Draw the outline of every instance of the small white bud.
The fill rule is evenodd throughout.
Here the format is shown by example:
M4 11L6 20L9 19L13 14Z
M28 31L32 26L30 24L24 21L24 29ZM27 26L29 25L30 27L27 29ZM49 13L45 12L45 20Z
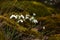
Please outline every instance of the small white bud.
M33 16L36 16L35 12L34 14L33 12Z
M45 29L45 26L43 26L43 29Z

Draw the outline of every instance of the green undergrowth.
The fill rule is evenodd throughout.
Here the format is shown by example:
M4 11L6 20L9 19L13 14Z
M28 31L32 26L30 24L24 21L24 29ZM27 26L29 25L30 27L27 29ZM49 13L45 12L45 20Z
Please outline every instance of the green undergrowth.
M45 26L46 28L45 30L43 30L44 32L43 33L46 33L44 35L52 35L52 34L55 34L58 31L58 34L60 30L59 29L60 28L60 14L57 13L54 8L48 7L45 5L39 2L36 2L36 1L18 1L15 3L15 1L5 1L1 3L0 1L1 5L0 6L1 9L0 11L1 13L0 13L0 20L3 20L0 22L2 24L0 25L0 40L4 40L4 39L9 40L10 39L10 40L15 40L16 39L16 40L22 40L18 38L22 38L23 39L23 36L26 37L27 36L27 39L28 37L32 37L32 38L41 38L42 34L41 34L42 32L38 31L35 27L38 26L40 27L38 23L37 25L34 24L26 20L24 23L20 23L21 24L17 23L17 21L13 19L10 19L10 17L11 15L20 15L23 14L25 16L26 14L30 14L32 16L33 13L36 13L36 15L35 18L40 22L42 22L42 26ZM17 7L19 9L25 10L23 12L21 12L15 9L15 10L13 10L14 9L14 6ZM52 40L52 36L51 39L48 40ZM18 35L22 34L21 36ZM52 15L53 13L54 15ZM53 38L54 39L55 37ZM34 26L32 27L32 26ZM32 28L30 29L30 28ZM18 33L16 34L16 33ZM24 35L22 36L22 35ZM5 38L5 37L7 37ZM35 29L34 29L35 28ZM2 30L2 31L1 30ZM32 37L33 36L33 37ZM58 38L59 38L59 37Z
M47 16L47 15L51 15L54 12L54 9L53 8L48 7L41 3L40 2L36 2L36 1L17 1L16 3L14 1L7 1L2 3L0 7L2 8L2 10L6 10L7 11L7 10L10 10L8 8L14 9L12 7L16 6L17 8L23 9L25 11L28 12L29 14L36 13L38 17L39 16L40 17L40 16ZM15 5L13 5L15 3ZM10 3L11 2L11 3ZM7 10L6 9L7 9Z
M18 32L18 34L21 34L21 33L25 35L31 36L30 35L34 35L35 37L39 37L39 35L40 33L38 31L33 31L26 28L25 27L21 26L17 23L15 21L11 20L8 18L3 16L0 16L0 20L2 20L3 22L1 22L2 25L5 25L0 27L1 30L2 30L3 34L0 34L0 35L3 35L3 36L0 37L5 38L6 37L7 40L11 37L11 40L13 39L14 40L15 39L15 37L13 37L17 31ZM7 35L10 36L10 37L8 37L8 39L7 39L7 36L4 36L4 35ZM18 36L17 34L16 36ZM18 38L19 39L19 38ZM3 40L3 39L2 40Z

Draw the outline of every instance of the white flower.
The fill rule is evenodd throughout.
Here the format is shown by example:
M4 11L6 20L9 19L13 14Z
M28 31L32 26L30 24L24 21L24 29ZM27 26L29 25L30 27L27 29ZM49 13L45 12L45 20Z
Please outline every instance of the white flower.
M22 14L21 17L22 18L24 19L24 16Z
M33 16L36 16L35 12L34 14L33 12Z
M39 22L35 19L31 21L36 24L37 23Z
M17 19L17 16L16 15L12 15L11 14L10 19L14 18Z
M25 20L26 19L28 19L30 18L26 16Z
M32 17L28 20L32 21L34 18L35 17Z
M26 15L25 19L29 19L30 15L26 14Z
M23 23L23 20L21 19L16 22L20 23L19 22Z
M43 26L43 29L45 29L45 26Z

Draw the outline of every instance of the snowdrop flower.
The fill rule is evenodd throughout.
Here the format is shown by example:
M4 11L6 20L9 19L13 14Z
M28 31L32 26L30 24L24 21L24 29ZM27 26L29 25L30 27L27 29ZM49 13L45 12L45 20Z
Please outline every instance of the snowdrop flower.
M45 29L45 26L43 26L43 29Z
M26 18L24 19L29 19L30 15L26 14Z
M17 16L16 15L12 15L11 14L10 19L14 18L17 19Z
M24 16L22 14L21 17L22 18L24 19Z
M35 17L32 17L28 20L32 21L34 18Z
M39 22L35 19L31 21L36 24L37 23Z
M36 16L35 12L34 14L33 12L33 16Z
M21 19L16 22L20 23L19 22L23 23L23 20Z

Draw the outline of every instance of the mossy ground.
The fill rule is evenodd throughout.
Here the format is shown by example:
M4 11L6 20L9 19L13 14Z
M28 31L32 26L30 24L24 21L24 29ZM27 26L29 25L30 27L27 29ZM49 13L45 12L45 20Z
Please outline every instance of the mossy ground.
M43 39L43 37L44 35L47 35L50 36L54 34L60 34L60 14L59 13L57 13L57 11L54 8L48 7L47 6L39 2L36 2L36 1L17 1L16 4L15 1L4 1L2 3L0 1L1 5L0 6L1 9L0 11L1 11L1 14L0 14L0 19L1 20L0 23L2 23L0 24L0 29L2 29L0 30L0 35L2 35L0 36L0 40L23 40L23 38L27 37L26 38L29 38L30 37L31 39L34 39L35 38ZM10 17L13 14L17 15L17 14L20 15L21 14L25 15L25 14L29 14L32 15L33 13L36 13L36 16L35 17L40 22L41 21L43 26L46 26L46 29L45 30L42 30L42 32L39 31L36 29L36 26L38 26L39 24L35 25L33 24L33 25L29 21L26 21L25 23L22 24L19 24L16 21L12 19L11 21ZM25 11L20 12L20 11L16 11L16 9L15 10L13 10L14 9L14 6L20 9L20 8ZM56 36L53 38L52 37L49 37L49 40L55 39ZM59 40L59 35L58 38L56 38L57 40ZM31 27L31 25L35 27ZM29 28L31 28L30 30ZM25 39L28 40L28 39ZM43 34L42 33L43 32ZM32 36L32 35L34 35ZM54 15L53 15L54 14ZM22 35L23 35L23 36ZM43 35L43 36L42 35Z

